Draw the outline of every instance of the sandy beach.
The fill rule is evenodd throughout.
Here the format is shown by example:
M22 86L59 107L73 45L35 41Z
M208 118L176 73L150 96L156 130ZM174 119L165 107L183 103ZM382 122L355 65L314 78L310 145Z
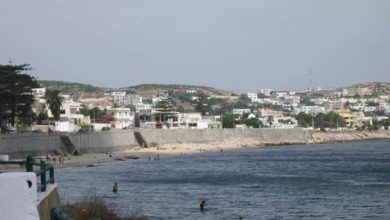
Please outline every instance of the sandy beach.
M185 154L190 154L210 152L220 152L249 147L256 147L267 146L265 144L253 139L237 139L228 141L209 143L177 143L151 146L147 148L142 148L138 147L128 150L120 152L85 154L77 156L64 156L64 164L59 164L58 159L55 161L48 161L48 163L53 164L55 168L73 167L82 166L92 166L97 164L134 159L147 159L153 160L159 157L171 156ZM0 172L5 172L24 171L24 168L21 168L17 165L0 165ZM267 145L279 145L284 143L277 143L271 144L267 143Z

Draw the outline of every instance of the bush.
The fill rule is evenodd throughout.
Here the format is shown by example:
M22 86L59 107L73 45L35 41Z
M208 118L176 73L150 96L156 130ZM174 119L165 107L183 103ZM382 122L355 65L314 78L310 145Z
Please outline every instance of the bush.
M75 220L84 220L98 218L102 220L146 220L149 218L138 212L134 212L128 216L122 217L117 214L116 210L112 207L108 206L103 200L104 199L99 198L95 195L84 196L80 202L73 204L67 204L62 207L64 211L70 215Z

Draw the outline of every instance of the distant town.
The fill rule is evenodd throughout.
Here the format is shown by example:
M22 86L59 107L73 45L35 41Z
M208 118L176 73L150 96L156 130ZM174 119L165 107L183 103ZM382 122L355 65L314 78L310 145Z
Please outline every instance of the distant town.
M116 129L148 128L157 129L183 129L258 128L290 128L301 127L307 129L317 129L323 131L337 129L368 130L388 129L390 110L390 84L378 82L363 83L343 88L309 88L303 91L277 91L270 88L260 88L256 91L240 93L200 86L180 85L158 85L148 84L118 89L96 87L89 85L56 81L37 81L36 87L30 89L33 100L31 104L32 116L26 118L17 108L24 108L26 104L14 103L9 110L4 109L2 119L2 132L86 132ZM53 112L53 105L48 96L49 91L58 93L59 98L57 118ZM7 100L3 98L2 105L7 106Z

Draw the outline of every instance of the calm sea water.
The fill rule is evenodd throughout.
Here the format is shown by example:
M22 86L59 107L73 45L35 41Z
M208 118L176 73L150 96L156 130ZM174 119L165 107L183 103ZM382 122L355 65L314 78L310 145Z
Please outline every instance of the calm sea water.
M386 140L375 141L353 142L321 145L283 146L239 150L219 153L207 153L169 157L162 157L157 161L142 159L111 163L96 167L69 168L57 170L56 175L61 198L66 201L76 201L88 192L92 191L103 198L123 213L128 213L139 208L152 219L237 219L242 216L246 219L390 219L390 142ZM199 203L202 199L207 201L206 211L199 212ZM119 194L111 193L113 182L118 182Z

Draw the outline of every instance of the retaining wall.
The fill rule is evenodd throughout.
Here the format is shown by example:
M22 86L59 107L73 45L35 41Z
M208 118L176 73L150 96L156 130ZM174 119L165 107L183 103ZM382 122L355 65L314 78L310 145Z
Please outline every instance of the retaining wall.
M73 145L74 145L79 153L100 153L121 151L139 146L134 137L134 133L131 129L126 131L117 131L95 132L83 134L77 133L57 133L49 134L45 133L31 134L12 134L0 135L0 154L10 155L10 159L24 158L28 155L34 156L51 154L56 151L60 152L71 153L66 151L67 148L61 139L61 135L68 136Z
M270 129L265 129L173 129L169 130L159 129L138 129L147 143L149 144L154 143L158 144L179 143L202 143L215 142L233 139L253 139L263 143L268 143L272 144L277 143L289 143L293 144L298 143L308 143L308 131L300 129Z
M0 135L0 154L7 154L11 156L10 159L19 158L24 158L29 155L35 156L38 155L45 155L49 152L53 152L60 149L63 145L60 139L58 134L36 133L38 134L30 133L28 134L6 134Z
M115 131L95 132L82 134L76 133L72 133L68 135L72 142L80 153L102 153L109 152L122 151L133 148L139 146L135 139L133 130L126 130L122 131Z

